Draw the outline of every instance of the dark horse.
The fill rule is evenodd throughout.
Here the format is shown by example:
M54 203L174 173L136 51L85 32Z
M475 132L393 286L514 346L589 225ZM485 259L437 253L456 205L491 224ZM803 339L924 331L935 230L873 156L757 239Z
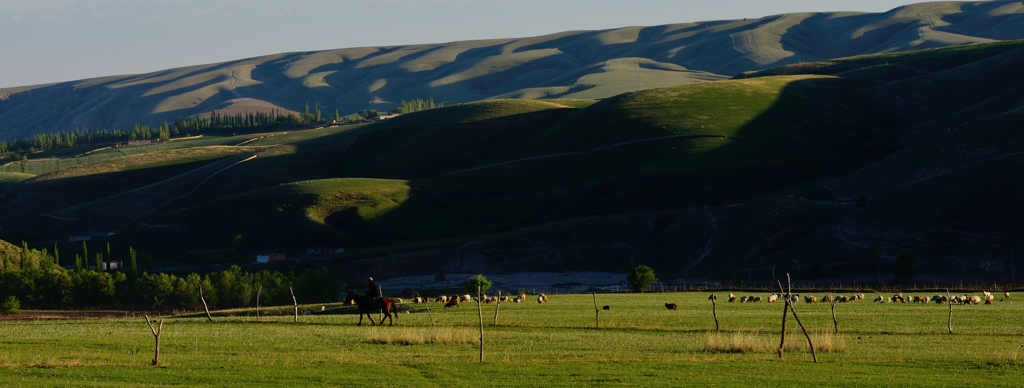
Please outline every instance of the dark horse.
M393 325L392 312L395 312L395 318L397 318L397 306L390 299L384 298L370 298L362 296L352 292L348 292L347 296L344 301L344 305L355 303L358 307L360 314L360 319L357 325L361 325L364 313L370 321L372 325L377 325L372 318L371 313L379 310L384 312L384 318L380 319L383 326L383 320L388 319L390 325Z

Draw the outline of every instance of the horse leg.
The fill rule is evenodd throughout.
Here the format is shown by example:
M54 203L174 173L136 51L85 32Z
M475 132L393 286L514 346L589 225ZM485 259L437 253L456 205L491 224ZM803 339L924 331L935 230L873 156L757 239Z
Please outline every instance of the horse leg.
M376 326L376 324L372 318L372 316L370 312L368 310L366 313L367 319L369 319L372 325Z
M357 325L357 326L361 326L362 321L363 319L363 315L361 311L359 318L359 321Z

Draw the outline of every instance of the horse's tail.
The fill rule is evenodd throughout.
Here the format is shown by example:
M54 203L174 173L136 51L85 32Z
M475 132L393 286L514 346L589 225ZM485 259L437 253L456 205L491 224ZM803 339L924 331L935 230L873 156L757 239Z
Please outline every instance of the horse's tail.
M395 304L393 300L392 299L391 308L394 319L398 320L398 308L397 310L398 305L396 302Z

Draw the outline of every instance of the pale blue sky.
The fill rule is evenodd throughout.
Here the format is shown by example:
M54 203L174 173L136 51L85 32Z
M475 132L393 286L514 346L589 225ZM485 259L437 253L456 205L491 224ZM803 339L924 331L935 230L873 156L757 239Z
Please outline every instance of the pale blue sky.
M913 0L490 0L0 0L0 88L123 74L142 73L183 66L231 60L276 53L352 47L446 42L460 40L533 36L569 30L588 30L764 16L788 12L835 11L884 12Z

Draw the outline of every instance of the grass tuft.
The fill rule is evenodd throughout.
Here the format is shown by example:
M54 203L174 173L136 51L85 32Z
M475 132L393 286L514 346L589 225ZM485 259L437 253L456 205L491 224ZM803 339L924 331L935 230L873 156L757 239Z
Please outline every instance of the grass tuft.
M389 328L367 331L363 342L370 344L397 345L423 345L427 344L446 345L459 345L476 343L478 339L476 332L466 329L457 329L450 327L412 328Z
M778 348L778 337L756 333L733 333L729 334L713 333L708 333L704 339L701 351L709 353L776 353ZM840 353L846 350L845 339L830 332L823 333L812 333L811 338L817 353ZM784 348L785 352L809 352L806 341L805 336L789 333Z

